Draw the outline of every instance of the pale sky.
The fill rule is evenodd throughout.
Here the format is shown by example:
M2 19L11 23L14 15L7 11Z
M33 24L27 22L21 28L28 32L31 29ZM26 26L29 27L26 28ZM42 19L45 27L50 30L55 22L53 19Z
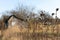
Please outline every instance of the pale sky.
M50 13L50 14L54 12L55 14L55 9L58 8L60 8L60 0L0 0L0 14L1 16L1 12L8 11L14 9L16 9L14 8L18 6L18 3L22 4L29 7L33 7L37 10L44 10ZM58 17L60 17L60 9L58 12Z

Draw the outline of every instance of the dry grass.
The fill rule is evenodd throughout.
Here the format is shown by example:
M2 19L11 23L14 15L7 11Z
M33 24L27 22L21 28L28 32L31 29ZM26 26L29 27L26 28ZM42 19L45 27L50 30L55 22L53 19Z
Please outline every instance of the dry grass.
M15 25L3 31L3 35L2 40L58 40L56 39L60 40L60 36L59 35L60 35L60 31L59 32L58 30L59 30L60 30L60 27L60 25L44 25L40 23L35 24L31 23L30 24L28 28L23 27L23 28L17 25ZM57 31L57 28L57 26L59 28ZM58 34L56 33L58 32ZM58 38L57 39L57 37L58 37Z

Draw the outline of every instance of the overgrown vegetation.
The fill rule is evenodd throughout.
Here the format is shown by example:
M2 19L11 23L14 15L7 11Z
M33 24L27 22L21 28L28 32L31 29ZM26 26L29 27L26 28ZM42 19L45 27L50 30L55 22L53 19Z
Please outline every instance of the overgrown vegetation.
M27 31L25 33L24 30L23 30L24 28L22 29L23 30L23 32L20 33L20 32L17 33L17 36L19 34L21 36L21 34L24 39L23 40L29 40L30 38L31 40L40 40L41 37L49 34L50 35L50 34L56 34L57 35L58 32L57 31L55 32L55 29L57 29L56 27L58 26L59 27L59 24L55 25L55 23L59 23L59 18L57 22L55 22L55 19L51 15L50 16L48 12L45 12L45 11L41 10L38 11L38 13L33 12L33 9L30 9L28 7L26 8L26 7L19 7L18 9L15 10L8 11L8 13L7 14L9 14L9 15L4 15L2 16L2 19L0 19L0 30L1 30L1 34L3 35L4 34L4 32L6 30L10 31L11 28L9 29L8 27L10 26L7 27L6 25L6 22L10 15L11 16L11 15L14 15L19 18L22 19L26 22L28 23L28 29L26 28L25 30L27 29ZM6 40L9 40L9 38L7 38ZM13 36L14 36L14 33L11 31L13 33ZM9 34L9 35L12 35L12 34ZM48 36L48 37L51 37L51 36ZM16 26L17 27L18 25ZM16 37L16 34L15 34ZM11 37L11 36L8 36ZM8 32L7 33L8 34ZM41 34L43 34L41 35ZM2 36L2 37L4 37ZM25 39L25 38L27 38ZM44 29L45 28L45 29ZM20 29L19 29L20 30ZM28 31L28 32L27 31ZM9 32L10 33L10 32ZM24 33L23 33L24 32ZM47 37L47 36L46 37ZM13 39L12 39L13 40ZM42 40L42 39L41 40Z

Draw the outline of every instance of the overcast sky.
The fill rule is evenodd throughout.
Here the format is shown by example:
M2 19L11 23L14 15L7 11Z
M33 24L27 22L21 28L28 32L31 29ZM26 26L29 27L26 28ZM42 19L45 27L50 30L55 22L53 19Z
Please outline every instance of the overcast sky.
M33 7L37 10L44 10L50 13L54 12L55 14L55 9L58 8L60 8L60 0L0 0L0 14L1 16L1 12L7 11L8 9L8 11L14 9L16 9L14 8L18 6L18 3L22 4L29 7ZM58 12L58 16L60 17L60 9Z

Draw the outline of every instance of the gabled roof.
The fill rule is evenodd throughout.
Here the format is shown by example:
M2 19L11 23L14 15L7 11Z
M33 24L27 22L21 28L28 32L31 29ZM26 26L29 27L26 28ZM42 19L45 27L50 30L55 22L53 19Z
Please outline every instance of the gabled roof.
M14 17L22 21L25 21L21 18L19 18L14 15L13 15L9 16L10 17L6 20L8 21L11 17Z

